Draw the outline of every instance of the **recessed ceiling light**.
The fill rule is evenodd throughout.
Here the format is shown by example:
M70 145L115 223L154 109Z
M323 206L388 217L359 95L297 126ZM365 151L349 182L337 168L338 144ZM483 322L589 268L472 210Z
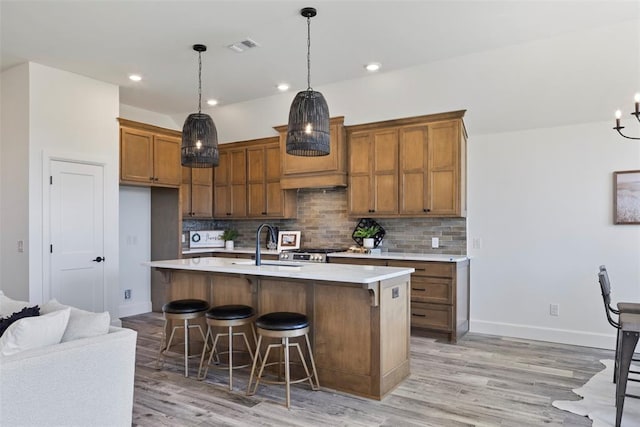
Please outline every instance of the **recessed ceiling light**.
M381 64L377 62L373 62L365 65L365 69L370 72L373 72L377 71L381 68Z
M214 99L209 99L208 101L207 99L207 104L211 106L214 106L218 104L218 100Z
M139 75L135 74L131 74L130 76L129 74L129 79L133 81L137 82L142 80L142 77Z
M284 83L281 83L277 85L277 89L280 91L284 92L288 90L289 90L290 86L288 84Z

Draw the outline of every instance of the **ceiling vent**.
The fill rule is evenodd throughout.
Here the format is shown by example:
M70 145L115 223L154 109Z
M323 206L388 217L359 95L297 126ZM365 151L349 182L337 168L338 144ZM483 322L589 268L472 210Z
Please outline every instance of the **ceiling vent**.
M227 47L235 52L240 53L245 51L246 50L255 48L260 46L259 44L250 38L247 37L247 38L238 42L232 44L228 46Z

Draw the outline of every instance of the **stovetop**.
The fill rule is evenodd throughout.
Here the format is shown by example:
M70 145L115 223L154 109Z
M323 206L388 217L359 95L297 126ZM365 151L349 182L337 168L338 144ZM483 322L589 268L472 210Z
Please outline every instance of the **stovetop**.
M346 249L338 248L302 248L286 251L282 251L279 255L279 259L296 262L307 262L322 263L327 262L326 254L336 252L344 252Z

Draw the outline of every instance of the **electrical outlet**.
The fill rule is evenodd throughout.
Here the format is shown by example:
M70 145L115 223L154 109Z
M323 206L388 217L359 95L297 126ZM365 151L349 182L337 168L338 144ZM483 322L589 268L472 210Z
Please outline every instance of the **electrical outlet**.
M24 251L24 242L23 240L19 240L17 243L17 250L19 253L23 253Z
M549 312L551 316L559 316L559 304L555 304L551 303L549 307Z
M439 238L437 237L432 237L432 248L439 248Z
M124 299L127 300L131 299L131 289L128 289L124 291Z
M472 241L472 247L475 249L481 249L482 247L482 239L479 237L474 237Z

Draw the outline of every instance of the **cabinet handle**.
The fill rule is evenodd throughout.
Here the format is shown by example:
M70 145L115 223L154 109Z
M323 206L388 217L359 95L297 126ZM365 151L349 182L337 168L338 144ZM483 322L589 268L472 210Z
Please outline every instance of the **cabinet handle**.
M412 316L417 317L426 317L426 315L424 314L420 314L412 313Z
M412 288L414 287L410 288L414 291L426 291L426 289L416 288Z

